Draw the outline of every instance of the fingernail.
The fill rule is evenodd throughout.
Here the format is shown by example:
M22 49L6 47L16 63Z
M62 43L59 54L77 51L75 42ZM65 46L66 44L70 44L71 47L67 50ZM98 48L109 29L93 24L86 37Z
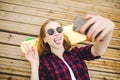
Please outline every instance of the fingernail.
M88 38L90 39L90 42L92 42L92 37Z
M88 41L88 37L86 35L86 41Z
M83 30L81 29L78 31L82 33Z
M92 37L90 37L90 41L92 41Z

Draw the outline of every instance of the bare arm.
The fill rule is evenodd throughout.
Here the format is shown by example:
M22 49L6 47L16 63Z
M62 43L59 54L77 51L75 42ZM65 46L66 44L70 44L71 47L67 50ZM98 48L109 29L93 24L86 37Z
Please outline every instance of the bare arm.
M30 47L29 44L22 44L23 48L25 49L27 53L25 53L26 59L30 62L31 66L31 80L39 80L39 58L38 53L35 49Z
M39 74L38 76L39 72L39 66L37 65L31 65L31 80L39 80Z
M106 50L110 42L111 37L112 33L111 31L110 33L105 36L103 41L99 41L95 42L94 46L92 47L91 51L94 56L102 56Z
M87 28L90 27L89 32L88 30L87 37L89 41L92 41L94 38L95 42L91 50L92 54L95 56L102 56L103 54L106 50L108 46L109 45L113 30L114 30L114 23L111 21L105 18L100 16L96 16L88 14L85 18L88 20L85 24L81 29L80 32L81 30L83 34ZM96 37L99 33L99 35L96 39Z

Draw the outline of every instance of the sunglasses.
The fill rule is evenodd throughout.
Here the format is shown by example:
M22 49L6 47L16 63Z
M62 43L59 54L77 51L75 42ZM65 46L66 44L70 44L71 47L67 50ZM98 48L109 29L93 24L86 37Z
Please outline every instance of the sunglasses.
M47 33L50 35L53 35L55 32L55 30L53 29L48 29ZM63 28L61 27L57 27L56 30L58 33L62 33L63 32Z

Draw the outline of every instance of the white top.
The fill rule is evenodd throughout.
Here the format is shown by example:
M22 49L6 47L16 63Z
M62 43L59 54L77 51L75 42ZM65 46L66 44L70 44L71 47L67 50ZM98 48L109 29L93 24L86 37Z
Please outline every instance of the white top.
M72 80L76 80L75 76L72 70L68 64L65 60L62 61L65 63L69 70Z

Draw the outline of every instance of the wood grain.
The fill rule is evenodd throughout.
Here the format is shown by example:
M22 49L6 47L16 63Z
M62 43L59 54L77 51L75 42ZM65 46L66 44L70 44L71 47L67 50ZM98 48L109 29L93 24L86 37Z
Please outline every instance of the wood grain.
M104 55L99 60L89 61L85 61L88 67L89 74L91 80L116 80L120 79L120 0L0 0L0 80L30 80L31 69L30 64L25 58L25 54L21 52L20 46L21 42L25 41L28 37L34 38L38 37L39 31L41 26L47 19L52 18L57 19L63 26L71 24L74 22L75 17L79 15L79 16L84 17L87 13L91 14L100 15L107 18L111 20L115 23L115 27L110 44ZM74 45L74 46L81 47L94 43L89 42L85 41L80 43Z

